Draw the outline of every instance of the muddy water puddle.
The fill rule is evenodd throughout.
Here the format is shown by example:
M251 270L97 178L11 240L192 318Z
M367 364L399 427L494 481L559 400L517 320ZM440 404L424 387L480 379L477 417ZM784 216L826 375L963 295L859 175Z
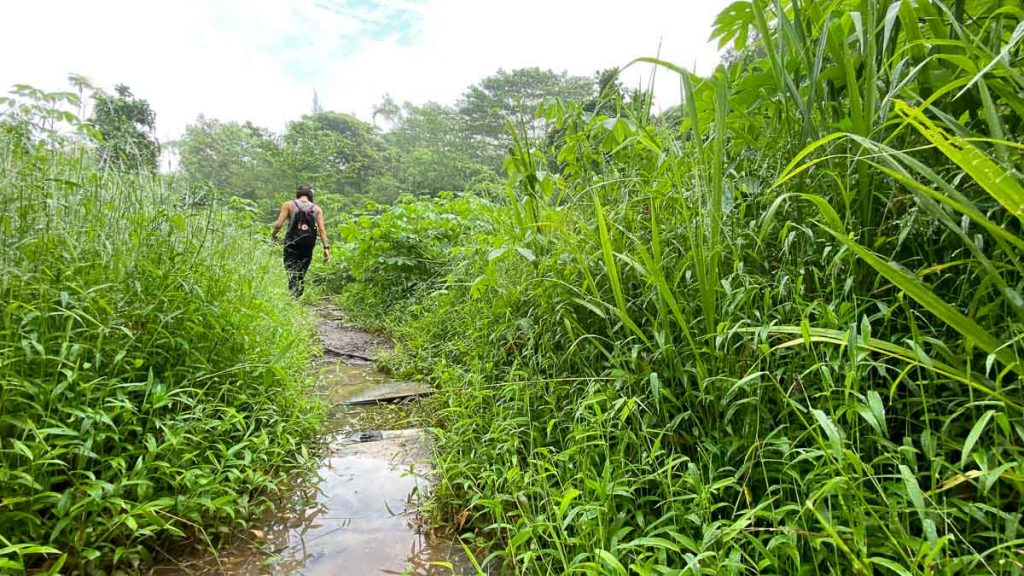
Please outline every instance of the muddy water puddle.
M432 487L431 436L421 429L393 430L361 430L361 414L373 408L345 402L383 396L389 400L411 398L424 392L422 384L394 381L361 359L350 360L343 349L335 358L324 358L316 394L332 407L324 430L326 450L316 479L294 486L275 512L256 523L242 543L221 550L217 556L180 561L152 572L161 575L222 574L240 576L305 574L310 576L399 574L418 575L461 575L476 574L460 547L449 541L422 533L416 507ZM344 333L349 341L358 340L358 336L328 320L321 327L321 335ZM364 354L366 346L353 353Z
M432 391L431 387L421 382L394 380L369 366L363 365L338 365L324 368L322 380L336 383L322 390L321 397L332 407L340 404L353 405L403 401L429 395Z
M250 534L251 542L229 548L216 557L182 564L177 570L160 570L156 574L226 574L242 576L301 574L313 576L393 574L428 575L475 574L460 549L448 541L432 538L419 530L416 504L430 489L430 438L421 430L381 431L379 439L361 442L358 434L339 434L330 454L321 464L318 483L294 493L290 504L262 522Z
M330 407L324 426L325 435L343 432L354 432L380 429L409 428L409 414L414 402L430 392L430 388L420 383L393 380L370 365L332 365L323 369L321 381L343 383L336 386L321 386L316 393Z
M351 395L361 393L389 382L389 376L378 370L371 364L344 364L338 363L327 365L320 370L319 381L316 392L319 397L331 407L341 404Z
M473 574L462 552L448 541L432 538L420 532L415 508L418 501L430 488L429 437L421 430L382 431L380 439L361 443L355 435L340 435L333 454L325 459L319 471L320 480L316 485L296 493L291 509L285 509L266 519L250 535L252 542L225 550L216 558L181 566L178 574L228 574L241 576L303 574L312 576L393 574L426 575ZM158 574L171 574L176 572L162 571Z

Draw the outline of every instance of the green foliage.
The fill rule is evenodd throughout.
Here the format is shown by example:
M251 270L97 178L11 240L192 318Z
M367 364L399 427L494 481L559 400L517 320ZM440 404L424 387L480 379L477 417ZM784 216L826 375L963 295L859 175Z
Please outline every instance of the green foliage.
M373 324L408 302L413 295L436 284L448 268L456 247L464 236L479 233L489 225L487 218L493 207L488 201L471 195L456 196L449 193L434 199L420 199L406 198L392 206L371 207L368 211L345 217L339 224L340 241L336 242L337 250L336 267L321 272L321 279L337 292L342 292L353 315Z
M31 146L60 147L69 143L71 135L85 135L92 140L100 137L91 126L81 121L69 108L81 106L81 97L71 92L48 92L26 85L20 84L14 86L7 97L0 97L0 135L7 144L23 149Z
M284 135L279 136L251 124L226 123L201 117L188 128L180 144L182 169L193 182L205 182L221 193L255 201L268 216L275 214L282 200L291 197L297 183L309 182L318 193L317 202L331 208L329 215L341 209L349 210L363 207L368 202L391 202L397 197L398 187L387 170L393 159L393 152L371 126L351 116L332 112L320 112L290 123Z
M307 399L305 371L312 344L308 316L288 295L279 263L234 214L193 203L190 193L159 178L97 169L84 149L20 146L9 137L0 141L0 303L0 545L0 573L16 574L41 570L98 573L110 569L137 572L150 562L153 547L184 540L208 545L241 528L269 506L280 482L309 464L307 446L319 423L320 408Z
M209 183L221 193L253 200L271 214L298 182L310 182L319 195L316 201L324 205L329 219L338 210L360 210L369 203L389 205L405 195L435 197L442 192L488 191L496 186L502 159L513 143L505 129L513 125L517 131L542 136L552 127L547 119L534 119L535 110L547 98L579 98L595 104L595 80L531 68L498 73L471 87L458 106L399 104L388 96L374 109L372 126L348 114L324 111L314 93L314 113L290 123L282 136L248 124L226 123L201 117L187 129L180 146L182 169L192 181ZM595 78L607 102L619 87L613 70ZM378 129L378 120L389 128L385 131Z
M417 106L407 103L398 115L394 117L396 124L384 137L400 154L399 161L394 166L397 180L401 189L418 195L435 196L442 191L463 191L468 189L474 181L487 180L496 181L496 165L488 162L486 150L470 137L470 129L465 118L457 109L433 103Z
M286 169L296 182L310 182L315 189L353 198L361 198L370 190L374 179L384 176L388 151L371 126L349 115L332 112L321 112L291 123L283 137L282 153Z
M715 36L738 52L708 79L667 62L646 58L681 76L685 105L666 118L651 119L642 101L586 108L579 102L550 103L541 113L560 132L549 151L512 137L507 204L493 206L473 233L460 234L449 254L434 257L444 268L421 276L413 295L388 291L407 271L378 264L379 275L352 276L345 292L377 299L402 348L394 369L429 376L442 391L437 417L440 483L434 493L433 514L515 573L668 574L900 574L1023 573L1024 405L1021 399L1024 270L1020 221L1024 72L1021 59L1024 13L1015 5L990 0L848 2L736 1L717 21ZM343 255L348 266L374 262L367 251ZM359 233L369 237L392 222L367 220Z
M586 101L594 95L595 87L592 79L580 76L571 76L564 72L559 73L534 67L507 71L499 69L497 73L487 77L468 89L459 105L460 112L465 118L472 137L486 147L493 162L505 156L512 145L509 130L516 134L523 134L533 141L541 141L550 126L543 118L537 118L536 111L544 99L561 99L575 101Z
M278 207L276 200L280 194L294 188L293 180L277 162L280 150L275 136L267 130L248 123L222 122L200 116L195 123L188 126L181 143L181 167L185 175L194 182L206 182L222 193L254 201L269 213Z
M155 171L160 150L159 145L152 134L155 127L155 114L146 100L135 97L127 86L119 84L115 88L115 95L108 95L98 90L93 94L94 108L89 121L102 136L99 154L101 166L130 171Z

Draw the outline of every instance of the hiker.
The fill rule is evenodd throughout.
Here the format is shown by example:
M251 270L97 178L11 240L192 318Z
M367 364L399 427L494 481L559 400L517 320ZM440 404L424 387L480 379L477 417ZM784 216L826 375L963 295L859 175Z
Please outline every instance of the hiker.
M284 202L274 224L271 238L275 243L279 232L287 219L289 223L284 240L284 264L289 280L289 287L293 295L297 298L303 294L304 277L310 264L317 237L319 235L323 249L323 258L325 262L329 259L329 247L322 211L313 201L313 192L309 184L302 184L297 189L295 200Z

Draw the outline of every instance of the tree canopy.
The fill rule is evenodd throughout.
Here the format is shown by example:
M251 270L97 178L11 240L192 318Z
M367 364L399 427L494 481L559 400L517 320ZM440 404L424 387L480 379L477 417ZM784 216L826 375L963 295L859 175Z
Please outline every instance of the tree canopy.
M500 70L470 87L455 105L399 103L387 94L374 108L370 124L351 115L325 109L317 95L311 113L289 123L281 135L248 123L223 122L203 117L188 127L181 148L181 167L190 178L208 183L223 193L255 201L268 211L299 182L309 182L320 194L317 200L348 209L360 208L368 202L389 203L406 194L431 197L445 191L461 191L498 182L502 162L513 142L510 128L531 139L541 139L552 127L535 113L545 99L561 98L588 102L595 101L606 85L617 86L611 73L591 78L533 68L508 71Z
M99 148L100 161L102 166L131 171L156 171L160 148L153 134L156 120L155 113L145 99L135 97L128 86L119 83L115 88L115 95L109 95L97 90L93 96L95 104L90 121L102 136L102 142Z

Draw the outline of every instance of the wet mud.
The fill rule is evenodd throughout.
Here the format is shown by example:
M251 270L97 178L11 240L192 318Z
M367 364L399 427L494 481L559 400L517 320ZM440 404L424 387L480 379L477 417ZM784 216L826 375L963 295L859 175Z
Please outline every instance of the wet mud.
M321 321L318 325L318 337L325 354L322 365L329 365L339 362L348 365L371 365L376 354L391 349L391 343L385 336L368 332L364 330L344 324L344 315L339 311L331 307L321 306L316 309Z

